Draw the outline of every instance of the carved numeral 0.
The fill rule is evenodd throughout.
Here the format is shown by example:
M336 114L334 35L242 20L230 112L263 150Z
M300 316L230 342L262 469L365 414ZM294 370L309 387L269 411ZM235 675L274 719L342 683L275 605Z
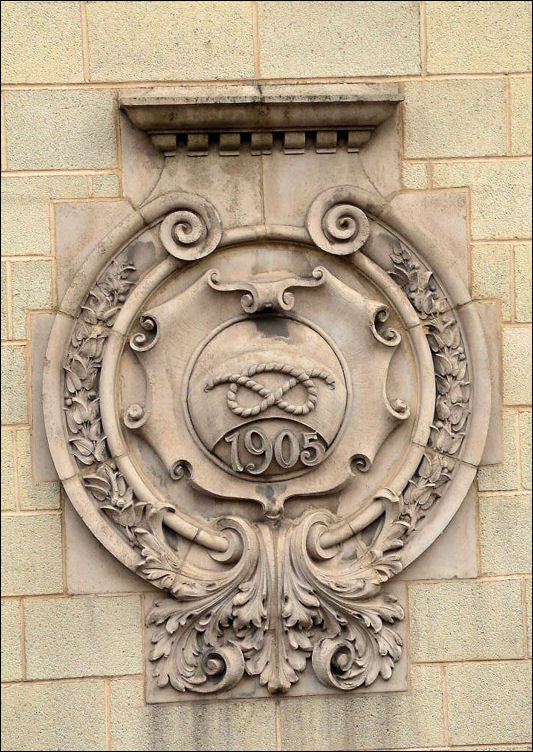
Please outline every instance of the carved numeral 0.
M245 449L251 454L263 459L259 462L248 462L245 467L241 461L239 444L241 437L241 431L237 430L225 437L225 441L231 445L230 453L232 469L237 472L246 472L259 475L265 472L270 466L274 457L280 467L286 470L295 466L299 460L306 466L311 467L320 463L325 455L325 449L316 432L306 432L301 434L301 443L297 436L294 432L287 429L280 431L275 437L273 441L258 427L251 427L242 434L242 441Z

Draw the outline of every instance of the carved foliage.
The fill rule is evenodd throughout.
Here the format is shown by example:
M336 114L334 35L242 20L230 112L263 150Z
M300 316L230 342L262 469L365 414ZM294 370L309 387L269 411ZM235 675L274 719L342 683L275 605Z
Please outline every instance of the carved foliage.
M387 625L403 618L403 611L392 596L379 594L379 584L401 568L396 554L381 555L374 551L363 558L337 563L334 569L312 561L307 550L307 536L312 525L331 523L333 516L323 513L310 513L297 524L285 527L279 532L280 569L278 593L274 588L273 532L262 524L257 533L248 528L246 552L230 576L202 586L180 579L180 587L173 590L180 601L166 600L156 603L148 617L148 624L158 627L152 638L154 646L150 655L159 686L169 684L179 691L190 689L200 692L228 689L239 681L244 672L255 677L273 693L286 692L304 670L310 655L318 680L327 686L348 690L373 683L377 677L390 678L394 663L400 659L402 642L397 632Z
M394 265L393 276L404 290L423 322L433 356L436 378L436 388L437 394L435 418L429 444L435 449L452 455L458 452L463 440L470 410L469 405L471 393L465 349L458 322L453 312L448 310L448 303L434 279L431 271L421 265L402 244L398 243L391 256Z

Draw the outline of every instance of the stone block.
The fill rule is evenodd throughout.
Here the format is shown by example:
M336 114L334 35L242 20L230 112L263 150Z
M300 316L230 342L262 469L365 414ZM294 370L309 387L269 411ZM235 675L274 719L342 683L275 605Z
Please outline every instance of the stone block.
M452 745L500 744L511 743L527 743L531 736L531 664L527 661L500 662L494 661L489 663L465 663L448 666L446 670L448 697L448 712L450 741Z
M519 245L515 247L515 300L516 312L515 317L517 322L531 322L532 318L532 293L531 289L532 269L532 248L531 243Z
M517 580L489 582L462 582L427 584L410 584L409 589L411 656L413 661L451 661L523 657L523 635L521 619L521 597L520 584Z
M112 229L134 211L127 201L96 201L88 203L73 202L57 203L55 207L57 274L57 286L58 302L62 300L66 290L76 275L82 265L98 242Z
M481 573L486 574L507 574L531 571L531 494L527 495L496 497L483 497L479 499L480 534L481 550Z
M1 604L1 621L2 625L1 636L1 682L16 681L23 679L22 668L21 639L21 626L20 603L18 600L3 600Z
M474 245L472 251L472 294L475 299L499 298L502 304L502 318L508 322L511 318L511 250L508 245L498 244L489 245Z
M498 301L487 301L476 304L484 332L488 354L490 375L491 399L489 426L481 460L480 466L492 465L501 463L504 458L502 415L502 359L500 335L501 329L501 307Z
M181 155L171 159L167 159L165 168L157 185L157 192L153 191L152 198L173 191L183 191L209 197L219 213L224 229L239 226L259 224L265 220L262 214L263 201L261 184L262 174L261 158L244 153L237 159L222 157L215 151L211 151L207 156L195 158Z
M503 463L489 467L484 467L480 468L477 476L478 482L478 487L480 491L508 490L514 490L519 488L519 482L518 453L516 430L516 416L514 413L504 412L502 418Z
M422 190L429 188L428 177L428 168L425 163L407 162L402 162L402 184L404 188Z
M29 310L50 309L52 305L51 290L51 262L46 260L12 262L12 299L13 321L13 335L15 339L26 339L26 317Z
M427 41L427 67L429 73L481 73L509 71L525 71L531 69L531 5L526 2L503 3L499 2L470 3L445 1L429 2L426 7Z
M153 591L157 589L130 571L104 548L83 522L66 496L64 502L65 524L66 569L67 589L69 593L78 594L111 593Z
M503 332L503 362L504 388L503 395L505 405L530 405L532 400L531 376L532 354L531 327L514 327L510 328L504 327Z
M3 688L2 715L2 740L4 749L19 750L102 750L106 748L105 697L104 681L90 680L89 681L59 682L44 684L17 684Z
M92 177L92 192L94 197L118 197L120 190L120 185L118 175L96 175Z
M1 340L8 340L8 326L7 311L8 303L6 283L6 264L3 260L1 263L1 309L0 313L1 321Z
M1 511L13 511L16 507L16 497L14 467L14 452L15 452L13 432L7 429L2 429L1 434L1 469L2 471L0 489L1 487Z
M30 600L25 604L25 625L27 664L27 678L32 679L53 679L69 677L138 674L142 671L141 620L140 597L133 596L57 598ZM46 650L41 649L46 644Z
M449 294L455 295L455 303L467 302L469 297L466 293L469 283L469 260L470 252L468 242L466 192L449 191L451 192L435 191L433 192L410 192L400 193L391 200L390 204L396 215L408 219L406 226L409 232L418 233L425 239L418 244L423 250L425 258L435 272L446 267L447 279L450 280L450 268L464 286L465 292L459 287L455 290L448 290ZM387 222L387 211L385 211L382 218ZM459 300L460 294L465 296Z
M532 489L532 429L531 412L521 412L519 415L519 428L520 444L521 464L522 484L525 489Z
M83 80L83 73L81 39L81 16L78 2L20 2L5 4L2 15L2 83L33 83L78 82Z
M182 704L178 708L174 705L145 705L142 678L111 680L111 733L114 747L118 749L173 750L178 748L182 750L276 750L276 705L271 699Z
M113 81L128 80L147 81L254 77L254 63L252 23L252 11L247 3L233 2L200 2L185 3L163 2L136 2L127 6L120 2L96 2L88 5L87 11L89 32L91 79ZM116 54L116 49L121 49L121 55Z
M4 516L2 524L2 591L4 595L29 595L58 593L63 591L61 532L60 516L56 514L40 514L33 516Z
M314 199L318 193L335 185L351 185L356 186L369 194L378 196L361 163L360 155L356 153L345 154L339 150L332 154L317 154L311 151L292 156L285 155L281 150L274 147L272 154L263 158L264 221L268 224L278 224L297 225L301 223Z
M405 156L409 158L439 157L482 156L502 155L506 153L505 112L505 84L503 79L462 79L454 81L429 80L406 82L405 87Z
M25 358L26 348L21 346L2 345L1 352L1 403L2 423L11 424L26 423L27 419L26 390L26 369Z
M528 653L531 658L532 652L532 583L530 579L525 582L526 613L526 620L528 644Z
M30 344L31 352L31 372L32 410L31 453L33 477L37 483L44 481L54 481L58 479L49 448L44 423L42 392L43 388L42 384L44 361L48 340L55 316L55 314L37 313L30 316L31 336Z
M57 509L60 505L60 493L59 484L54 482L50 483L35 482L33 478L30 435L29 431L21 430L16 433L17 467L19 506L21 510Z
M532 148L531 121L532 99L532 82L530 77L522 78L511 78L511 135L512 153L518 155L531 154Z
M19 83L46 83L83 81L83 69L81 45L81 20L79 3L65 2L60 3L40 2L10 3L4 7L2 18L2 83L14 84Z
M442 698L439 667L431 666L413 666L411 673L411 692L398 694L345 696L280 699L280 713L281 749L286 750L302 749L309 750L376 750L400 748L411 746L426 746L433 749L443 742Z
M50 212L49 199L86 197L88 193L87 179L83 176L33 176L29 177L1 177L3 208L1 218L1 228L3 240L2 254L30 255L35 254L47 255L51 254L50 229Z
M115 93L110 90L54 90L13 90L5 92L5 120L8 147L6 152L8 168L12 170L33 169L49 169L112 168L117 166L115 122ZM116 44L112 47L116 52Z
M465 578L475 577L477 573L477 542L476 519L476 495L472 487L463 503L449 524L433 544L398 576L398 579L411 581L416 580Z
M528 237L531 232L531 200L529 187L531 180L531 165L525 161L509 162L503 161L497 162L455 163L436 163L433 167L433 181L435 187L467 186L471 188L472 211L472 235L474 239ZM520 201L515 199L520 195Z
M417 74L420 70L419 23L418 3L412 2L390 3L357 2L314 2L259 2L259 19L261 75L268 78L281 77L359 76Z

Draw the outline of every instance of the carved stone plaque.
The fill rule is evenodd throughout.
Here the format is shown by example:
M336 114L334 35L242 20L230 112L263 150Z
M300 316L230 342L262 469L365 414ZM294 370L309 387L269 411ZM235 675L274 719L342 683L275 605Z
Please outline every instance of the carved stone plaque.
M388 580L424 551L452 518L473 480L487 431L490 397L484 340L475 311L461 296L457 281L443 263L435 271L420 248L403 236L404 219L376 205L356 186L341 183L316 192L297 225L223 225L216 203L204 195L172 190L147 203L97 247L63 298L48 347L44 406L51 451L66 492L91 530L124 564L163 591L147 614L150 701L206 696L247 696L280 692L348 691L390 681L402 655L404 609Z

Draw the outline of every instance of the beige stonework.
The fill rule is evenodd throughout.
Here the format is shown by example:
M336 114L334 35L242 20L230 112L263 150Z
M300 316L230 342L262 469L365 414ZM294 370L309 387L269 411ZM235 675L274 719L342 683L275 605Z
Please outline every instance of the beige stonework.
M531 582L530 539L531 439L530 344L531 338L531 5L527 2L429 2L145 3L16 2L2 6L2 539L2 747L6 749L399 749L530 749ZM49 324L31 311L54 311L97 240L154 195L177 189L209 198L213 184L221 188L216 200L224 226L262 222L294 225L310 203L313 180L325 190L336 184L355 184L390 201L427 251L428 233L440 237L428 250L439 271L453 263L453 272L467 287L464 326L468 327L469 295L488 311L482 320L490 342L491 386L501 393L491 420L484 467L461 509L431 547L400 575L398 594L406 606L402 668L407 682L394 691L338 695L146 704L143 650L151 634L142 625L154 587L132 573L102 547L60 491L45 439L40 386ZM167 158L123 114L118 118L117 99L139 83L161 90L187 80L206 93L211 80L290 84L319 80L343 87L349 81L398 85L407 97L399 112L347 163L335 153L316 155L314 138L306 137L305 155L280 153L251 156L249 141L241 140L240 156L219 156L219 142L212 138L209 157ZM149 265L160 249L158 231L141 238L135 256ZM281 192L276 177L284 164L302 189ZM502 360L503 378L494 366Z

